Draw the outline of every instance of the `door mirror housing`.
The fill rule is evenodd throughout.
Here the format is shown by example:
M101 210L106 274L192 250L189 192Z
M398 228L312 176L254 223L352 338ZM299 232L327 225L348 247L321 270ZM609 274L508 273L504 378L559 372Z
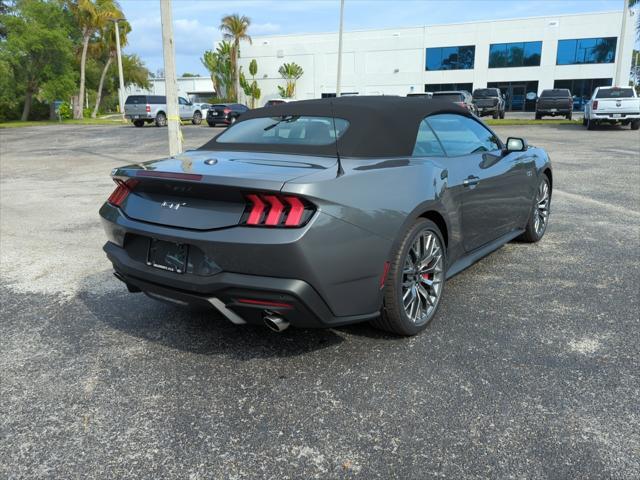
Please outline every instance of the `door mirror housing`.
M526 151L528 147L527 141L523 138L509 137L506 143L506 153Z

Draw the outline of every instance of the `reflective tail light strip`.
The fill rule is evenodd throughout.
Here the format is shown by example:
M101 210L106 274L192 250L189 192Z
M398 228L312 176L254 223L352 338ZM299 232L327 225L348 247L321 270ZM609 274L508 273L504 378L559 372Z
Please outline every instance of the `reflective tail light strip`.
M258 225L260 222L265 206L265 205L262 201L258 195L253 194L246 196L252 203L251 211L247 220L247 225Z
M270 205L269 212L265 221L265 225L274 226L278 225L282 214L284 210L284 205L276 196L272 195L268 195L264 197Z
M296 226L300 224L304 211L304 206L302 202L297 198L292 196L288 196L283 199L289 204L291 208L285 222L285 226Z
M107 202L115 206L120 207L129 194L133 189L137 185L138 181L134 179L130 179L125 182L119 179L114 181L118 184L116 188L108 198Z

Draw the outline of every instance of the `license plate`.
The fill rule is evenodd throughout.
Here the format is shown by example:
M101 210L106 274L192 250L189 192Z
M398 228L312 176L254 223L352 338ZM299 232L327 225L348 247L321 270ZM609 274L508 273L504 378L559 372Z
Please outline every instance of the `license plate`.
M613 114L613 116L612 114L613 118L620 118L623 116L620 114Z
M138 119L141 117L138 115L133 115L133 119Z
M217 111L213 114L216 116L218 116L222 114L222 112Z
M555 108L550 109L551 112L557 112L557 109Z
M177 273L185 273L188 252L188 245L163 241L155 239L151 239L147 260L147 264L156 268Z

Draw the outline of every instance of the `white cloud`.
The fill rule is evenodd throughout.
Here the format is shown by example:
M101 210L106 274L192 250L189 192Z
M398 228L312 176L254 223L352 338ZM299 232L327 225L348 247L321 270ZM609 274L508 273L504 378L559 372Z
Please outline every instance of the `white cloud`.
M281 31L281 25L268 22L266 23L256 24L252 24L250 28L250 34L255 35L273 34Z

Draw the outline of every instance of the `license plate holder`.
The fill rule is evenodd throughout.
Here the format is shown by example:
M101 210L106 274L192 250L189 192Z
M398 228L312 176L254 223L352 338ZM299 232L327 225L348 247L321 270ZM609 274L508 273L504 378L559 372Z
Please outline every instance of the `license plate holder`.
M177 243L164 241L151 238L147 258L147 265L160 269L180 274L185 273L188 255L188 245Z
M614 113L612 116L614 117L612 118L621 118L622 116L622 115L618 113Z

